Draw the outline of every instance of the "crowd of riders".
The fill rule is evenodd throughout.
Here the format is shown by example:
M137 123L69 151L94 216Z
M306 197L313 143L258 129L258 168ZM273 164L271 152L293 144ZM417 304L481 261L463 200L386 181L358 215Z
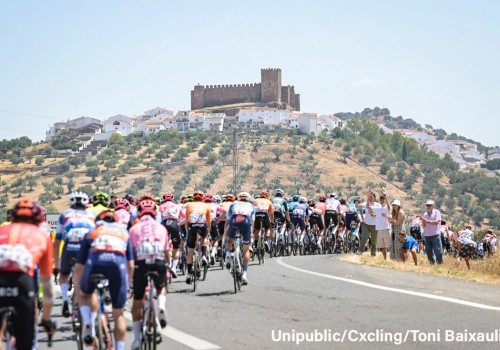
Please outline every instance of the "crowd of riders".
M373 256L380 250L385 258L406 261L410 253L417 265L417 254L426 251L430 262L442 263L443 252L457 255L456 265L464 258L470 269L469 260L477 254L494 254L499 243L496 236L490 229L478 245L470 225L454 234L430 201L426 203L427 212L414 218L408 233L404 228L405 215L399 200L390 201L383 194L377 203L374 193L370 191L365 200L360 197L347 200L332 192L314 199L296 195L288 196L281 188L270 192L215 195L198 191L175 198L171 192L160 195L144 194L137 198L130 194L118 199L100 191L89 197L84 191L70 193L68 207L59 217L53 237L46 221L45 209L37 202L28 198L19 200L9 214L9 220L0 227L0 294L0 307L13 306L18 316L14 315L13 332L17 349L26 350L37 349L37 318L41 319L39 325L51 335L57 327L51 318L53 296L51 274L57 277L62 299L62 316L80 318L84 342L89 346L95 344L95 325L97 312L96 287L91 275L102 274L108 281L113 314L115 349L123 350L126 331L124 310L128 295L132 295L133 340L132 350L141 348L141 316L142 302L147 283L147 272L157 272L155 284L158 291L159 323L164 328L168 323L166 300L168 279L177 278L182 268L186 270L185 282L190 285L193 280L193 255L200 251L202 266L214 266L217 260L231 270L229 253L235 241L236 229L241 235L243 269L241 277L242 285L249 284L248 267L261 241L270 257L290 254L361 253L369 250ZM43 288L43 315L37 315L35 291ZM69 292L73 286L75 292L71 298Z

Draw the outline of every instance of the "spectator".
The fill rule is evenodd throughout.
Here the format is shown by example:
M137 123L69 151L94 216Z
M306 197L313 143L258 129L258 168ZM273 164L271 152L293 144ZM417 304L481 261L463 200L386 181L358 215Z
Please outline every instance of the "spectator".
M473 240L469 239L467 235L463 235L465 236L461 236L458 240L458 247L457 258L454 265L457 268L463 257L465 261L468 269L470 270L470 260L474 254L476 250L476 244Z
M436 263L441 264L443 263L443 251L441 242L440 233L441 215L439 210L435 209L434 201L428 200L425 205L426 205L426 212L422 215L418 215L421 221L421 224L424 229L423 237L424 237L425 250L429 261L432 265Z
M369 202L367 202L367 209L373 212L376 216L376 223L375 228L377 231L377 245L379 249L381 249L384 259L387 260L387 252L391 245L391 235L390 228L389 217L391 210L389 203L385 194L380 196L380 203L381 207L376 208L372 208Z
M360 249L356 254L360 255L365 251L365 247L369 237L371 241L371 255L376 257L377 245L377 231L375 227L376 221L376 214L372 211L367 210L367 204L369 204L372 209L379 208L381 207L379 203L375 202L376 196L374 192L370 191L367 195L367 201L363 203L357 205L357 208L361 208L365 209L365 218L362 224L361 228Z
M400 242L400 258L405 264L408 259L408 253L411 252L414 262L415 266L417 266L418 265L417 260L417 254L418 244L416 240L411 236L407 236L405 232L401 231L399 233L397 238Z
M392 202L391 218L390 216L389 221L391 225L392 233L392 242L390 252L390 258L393 260L399 260L400 256L401 241L400 240L399 235L403 230L403 223L406 217L405 213L401 208L401 202L397 199Z
M443 250L443 254L445 253L444 251L446 250L446 253L451 255L453 252L451 245L450 234L447 224L445 220L441 220L441 223L440 234Z
M411 225L410 232L411 236L418 242L418 252L423 254L423 236L422 238L423 230L421 223L420 217L418 214L415 219L413 221Z

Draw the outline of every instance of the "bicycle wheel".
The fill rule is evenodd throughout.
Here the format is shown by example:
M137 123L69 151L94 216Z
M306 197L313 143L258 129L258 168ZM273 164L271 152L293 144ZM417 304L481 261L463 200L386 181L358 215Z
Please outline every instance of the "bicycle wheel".
M199 268L198 261L199 263L198 257L199 259L197 252L195 251L193 259L193 271L192 278L193 288L193 292L197 291L196 290L196 286L198 278Z
M205 281L207 275L208 269L208 262L207 264L203 266L203 267L202 279L200 280ZM207 260L209 260L208 258Z
M150 339L150 350L156 350L158 333L157 332L156 311L154 302L150 302L150 327L153 327L150 330L152 336Z
M103 316L101 312L98 312L97 319L96 327L97 327L96 331L97 345L99 350L104 350L105 338L103 322Z
M234 252L233 257L233 274L234 288L235 294L239 291L241 287L240 282L241 284L240 277L240 273L239 260L237 252Z

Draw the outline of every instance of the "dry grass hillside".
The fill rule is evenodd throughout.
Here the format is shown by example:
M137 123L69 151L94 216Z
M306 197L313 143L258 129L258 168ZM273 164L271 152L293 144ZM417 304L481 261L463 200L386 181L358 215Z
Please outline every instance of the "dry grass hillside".
M232 187L232 135L220 135L208 133L202 138L195 133L188 135L167 134L156 139L138 138L123 140L121 147L104 149L91 160L100 170L95 179L87 175L89 164L82 164L77 167L73 166L66 171L57 171L53 165L67 162L65 158L58 158L53 154L45 157L42 164L36 164L33 158L15 166L8 160L0 160L0 210L13 205L20 196L29 196L42 199L49 211L60 212L67 207L68 183L73 182L73 189L83 189L90 194L98 190L104 190L121 197L130 192L136 182L144 182L143 186L135 189L135 194L154 192L158 195L167 191L178 195L200 189L214 193L227 193ZM416 170L418 174L412 184L412 191L407 191L402 181L381 174L381 166L386 156L381 149L373 149L368 163L365 155L355 149L346 156L343 141L331 138L329 144L318 138L291 136L275 132L260 135L248 133L241 136L238 147L241 179L241 189L256 192L264 188L271 191L277 188L284 188L288 195L298 194L315 198L328 192L336 192L349 200L358 195L364 197L369 188L379 194L384 191L390 199L400 199L410 220L415 214L423 211L424 196L420 194L423 184L423 174L419 173L417 166L405 168L406 175ZM455 214L462 223L467 220L460 207L452 209L442 206L441 210L445 219ZM171 164L180 149L184 149L183 163ZM439 179L439 184L447 191L450 187L449 179L444 176ZM33 153L48 146L42 143L24 151ZM171 148L168 144L173 136L181 140ZM199 154L210 142L209 156ZM110 165L105 161L112 158L116 160L115 164ZM169 147L165 155L159 157L159 153ZM390 170L397 173L397 163ZM125 166L134 160L133 166ZM24 184L18 185L25 178ZM48 199L47 192L52 192Z

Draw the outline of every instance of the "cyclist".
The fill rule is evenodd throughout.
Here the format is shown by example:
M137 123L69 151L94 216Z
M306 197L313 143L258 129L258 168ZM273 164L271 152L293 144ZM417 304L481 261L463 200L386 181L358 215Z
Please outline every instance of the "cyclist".
M218 242L218 238L219 234L217 224L217 215L220 210L218 204L214 202L213 196L209 193L205 193L203 197L203 202L207 204L210 208L211 212L210 235L210 238L212 242L212 248L210 256L210 265L214 266L215 262L215 254L217 250Z
M206 258L208 245L208 241L207 237L208 233L208 224L211 223L211 208L207 204L202 202L204 193L200 191L195 191L192 196L193 201L188 203L186 207L185 214L186 221L185 225L187 233L187 242L188 250L187 261L188 275L185 283L190 284L192 280L192 270L194 249L196 248L197 236L199 234L201 238L202 263L205 265L209 264Z
M108 210L109 208L109 196L107 193L103 192L97 192L93 195L92 202L92 206L87 208L86 210L96 216L103 211Z
M220 205L220 207L221 211L219 213L218 220L218 228L219 232L222 237L220 238L221 242L221 259L223 256L222 251L224 250L224 246L223 246L226 239L226 233L225 229L226 225L226 217L230 207L233 203L235 199L233 195L231 194L227 194L222 197L223 201Z
M294 226L299 226L301 231L301 241L300 239L301 245L305 232L306 224L308 223L309 215L309 208L307 204L307 201L305 197L299 197L299 203L295 206L291 215L291 221Z
M87 234L95 228L95 215L85 209L88 204L89 199L86 193L79 191L70 193L69 200L70 208L60 215L57 226L55 239L53 244L54 272L55 277L59 272L59 281L63 303L62 310L62 315L66 318L70 316L68 291L69 287L69 279L73 265L72 260L77 258L82 242ZM75 290L78 291L79 280L78 276L74 276L73 280L75 284ZM64 245L60 259L59 256L61 241L64 241ZM75 300L75 304L78 304L78 293L74 293Z
M172 248L173 246L172 257L171 272L173 278L177 278L176 268L179 261L179 249L181 241L179 222L181 215L181 208L174 201L174 195L171 193L165 193L162 197L163 202L159 209L162 216L162 223L168 231L169 236L172 241Z
M254 246L257 247L257 243L260 238L259 236L260 228L264 227L266 231L267 242L272 241L271 223L274 223L274 208L273 204L270 200L270 194L266 191L262 191L259 196L259 198L255 199L254 204L256 211L255 215L254 232Z
M274 217L280 221L282 225L284 225L289 222L290 222L290 218L288 205L287 201L283 198L284 192L282 189L276 189L275 192L275 196L272 200L274 215Z
M142 301L147 284L146 273L152 271L157 271L159 276L155 281L156 288L159 292L158 299L160 324L163 329L167 324L167 314L165 309L166 293L166 277L168 260L169 240L167 229L155 220L157 215L155 203L152 199L145 199L138 202L137 208L139 221L130 228L130 239L134 252L135 259L133 281L133 290L134 298L132 308L134 339L132 346L132 350L140 349L141 345L141 341L140 337L141 327L140 321L141 317Z
M123 199L125 199L129 202L130 206L130 211L136 210L135 209L135 197L130 194L126 194Z
M251 201L250 194L247 192L240 192L237 197L237 201L231 205L227 214L226 231L227 240L226 243L226 266L229 264L229 251L234 243L235 233L232 228L235 228L239 230L242 236L243 254L243 273L241 278L244 285L248 284L248 279L247 275L250 256L249 248L253 223L255 216L255 208Z
M0 300L0 307L15 307L16 314L13 318L13 335L16 340L16 349L21 350L31 350L34 345L35 333L35 300L37 294L35 290L34 275L35 267L39 264L43 294L43 300L44 306L41 324L46 331L53 333L55 329L55 324L51 319L52 302L53 292L50 280L52 269L52 242L50 237L37 226L43 221L43 211L41 205L28 198L24 198L18 201L12 211L11 217L12 223L0 227L0 289L2 293ZM3 333L3 328L0 324L0 333Z
M341 220L341 214L340 203L337 199L337 195L335 193L331 193L328 199L325 199L325 212L324 216L325 220L325 229L329 228L331 224L338 226L338 224Z
M155 204L156 208L158 209L158 207L156 203L156 198L153 194L143 194L145 195L141 195L137 201L137 203L138 203L146 199L148 199L152 200ZM132 210L131 211L131 215L129 227L135 224L138 220L137 211L137 207L136 207ZM162 222L162 218L161 213L158 210L156 219L160 224Z
M125 199L118 199L114 208L114 209L119 219L118 223L122 224L125 228L128 228L130 224L131 214L130 212L131 208L130 203Z
M95 323L96 313L91 311L90 300L96 286L90 279L91 274L103 274L109 282L109 290L113 309L112 314L115 325L114 333L115 345L115 350L124 350L124 344L126 329L124 314L128 286L134 270L134 260L133 251L128 232L118 221L118 217L111 209L100 212L96 219L96 228L85 236L77 260L76 269L81 275L80 288L81 292L80 301L80 312L82 317L84 341L86 345L93 345L95 336Z

